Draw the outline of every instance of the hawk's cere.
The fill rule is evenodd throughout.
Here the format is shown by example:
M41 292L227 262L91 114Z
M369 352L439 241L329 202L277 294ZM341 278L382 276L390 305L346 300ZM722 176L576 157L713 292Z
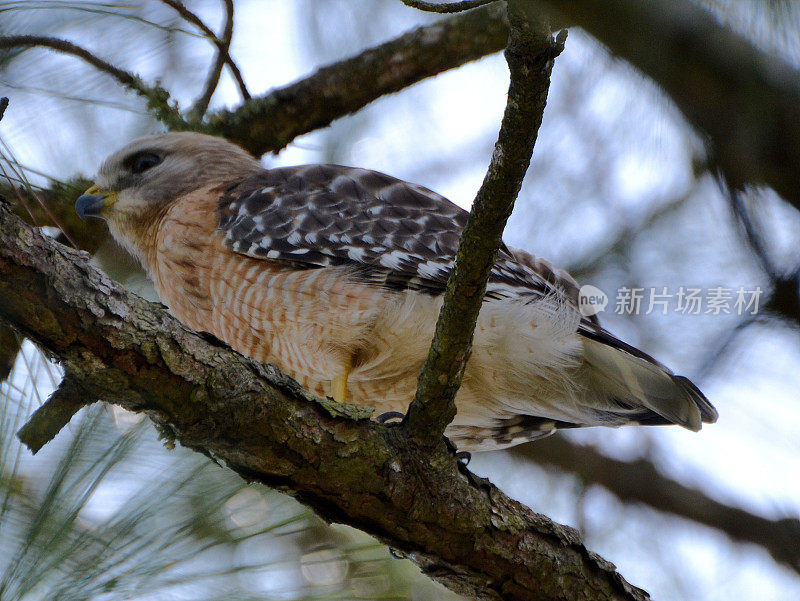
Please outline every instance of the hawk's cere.
M467 213L443 197L423 187L370 170L328 165L266 169L244 150L220 138L192 133L167 133L140 138L110 156L100 168L95 184L75 205L79 214L99 216L107 221L113 236L141 260L160 296L175 316L195 330L209 332L256 360L273 363L316 394L375 407L379 413L406 410L427 352ZM715 409L692 383L604 330L595 318L582 317L577 308L577 284L568 274L525 252L504 246L499 252L475 332L473 351L456 399L458 413L446 433L463 450L501 448L547 435L559 428L593 425L678 424L693 430L718 418Z

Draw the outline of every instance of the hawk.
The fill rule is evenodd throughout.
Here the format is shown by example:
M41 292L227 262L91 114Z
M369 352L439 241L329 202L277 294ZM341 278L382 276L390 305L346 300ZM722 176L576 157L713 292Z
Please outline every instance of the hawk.
M109 157L100 168L93 187L76 201L78 215L104 218L114 238L140 260L170 312L192 329L210 333L257 361L273 363L315 394L375 408L381 413L404 412L414 395L418 374L425 360L467 212L429 189L371 170L333 165L314 165L265 169L257 159L225 139L194 133L166 133L138 138ZM621 341L578 310L578 285L567 273L530 254L504 245L499 251L475 331L473 349L456 399L457 415L445 432L461 450L498 449L545 436L560 428L638 424L678 424L695 431L718 414L697 387L640 350Z

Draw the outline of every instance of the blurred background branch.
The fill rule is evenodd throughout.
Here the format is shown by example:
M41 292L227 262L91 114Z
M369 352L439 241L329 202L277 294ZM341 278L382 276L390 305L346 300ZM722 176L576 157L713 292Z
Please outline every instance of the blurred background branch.
M800 210L800 196L796 168L800 161L800 71L777 56L770 56L750 40L724 26L707 9L689 0L680 0L656 4L642 0L579 0L566 3L541 1L566 24L580 26L604 44L614 53L654 80L670 97L691 124L708 136L714 159L729 186L739 190L748 184L767 184Z
M433 12L443 14L461 12L479 7L496 1L498 0L463 0L455 2L443 2L439 3L433 2L427 2L420 0L400 0L406 5L412 8L428 12Z
M612 458L587 445L574 444L564 437L553 436L533 444L515 447L510 452L519 457L569 472L578 477L585 486L600 485L626 503L642 503L655 510L669 513L721 531L734 540L759 545L765 549L777 560L800 574L800 518L770 520L733 506L720 503L699 490L691 488L661 474L653 462L645 459L623 461Z
M19 36L0 36L0 49L35 48L45 48L74 56L79 58L98 70L108 74L124 86L147 99L148 107L157 118L171 127L177 127L183 122L178 109L172 105L168 94L160 86L148 86L136 75L118 67L96 56L84 48L66 40L44 36L21 35Z
M14 330L5 324L0 323L0 383L4 382L10 374L21 346L20 339Z

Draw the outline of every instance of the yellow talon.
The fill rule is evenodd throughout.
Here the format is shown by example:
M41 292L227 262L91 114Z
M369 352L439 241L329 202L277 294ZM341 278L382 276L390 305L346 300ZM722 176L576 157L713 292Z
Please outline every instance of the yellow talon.
M347 382L352 366L350 357L348 358L344 366L343 372L332 379L331 386L331 394L335 401L342 403L346 403L347 395Z

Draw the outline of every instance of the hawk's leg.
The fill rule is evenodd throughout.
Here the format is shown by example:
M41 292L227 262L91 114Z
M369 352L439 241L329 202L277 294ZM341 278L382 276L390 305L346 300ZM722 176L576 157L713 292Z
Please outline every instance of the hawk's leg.
M331 395L335 401L342 403L347 403L347 381L352 368L352 358L348 357L346 360L340 373L331 380Z
M453 452L455 457L460 464L464 466L468 465L471 459L471 453L466 451L458 451L454 444L447 438L445 438L448 448ZM397 420L401 420L406 417L403 413L396 411L389 411L378 415L375 419L376 421L382 424L388 423Z

